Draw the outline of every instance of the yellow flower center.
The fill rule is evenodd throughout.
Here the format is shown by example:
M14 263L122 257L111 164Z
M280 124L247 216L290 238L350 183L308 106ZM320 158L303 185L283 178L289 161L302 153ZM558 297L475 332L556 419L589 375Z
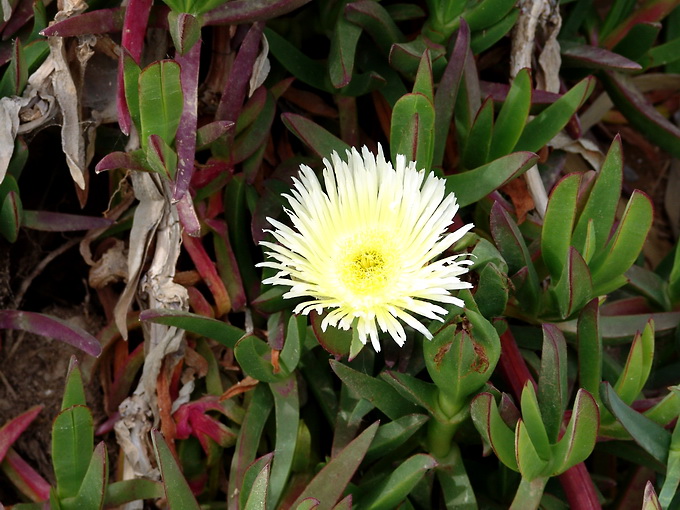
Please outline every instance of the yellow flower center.
M346 249L340 261L340 280L347 290L356 298L378 298L388 286L395 272L396 255L386 235L376 235L369 235L353 236L353 239L346 244Z

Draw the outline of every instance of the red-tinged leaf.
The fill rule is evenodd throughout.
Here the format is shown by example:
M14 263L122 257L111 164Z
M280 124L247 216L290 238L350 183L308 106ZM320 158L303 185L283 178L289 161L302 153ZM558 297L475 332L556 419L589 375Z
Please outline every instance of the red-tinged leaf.
M205 249L200 239L183 234L183 244L195 265L199 273L210 289L215 301L216 307L216 314L219 318L231 310L231 302L223 282L218 273L215 264L210 258Z
M308 3L311 0L233 0L235 1L226 2L221 6L205 14L204 19L206 24L214 25L239 24L263 21L284 15Z
M448 135L464 67L465 57L469 51L470 31L465 21L461 20L455 44L450 54L446 68L438 85L434 98L435 117L434 140L433 166L438 167L442 165Z
M149 16L153 0L130 0L125 9L121 45L125 53L129 54L138 65L140 62L146 29ZM120 57L119 61L117 83L117 104L119 120L119 124L122 132L126 135L130 134L131 124L131 119L125 95L124 76L124 59Z
M354 67L354 62L357 43L362 32L361 28L347 19L344 14L344 9L338 11L338 15L331 40L331 45L328 58L328 71L331 82L335 88L341 88L349 84L352 78Z
M11 420L0 428L0 461L5 458L7 452L11 446L16 440L25 430L40 412L44 406L38 405L33 407Z
M169 30L176 50L178 54L177 57L185 55L187 51L191 50L199 39L201 34L201 24L197 17L187 13L171 11L168 16L168 20Z
M196 150L205 150L210 144L224 135L230 130L233 130L235 126L235 122L225 121L215 121L202 126L197 130L196 137Z
M11 310L0 310L0 329L18 329L31 333L56 339L70 344L97 358L101 352L101 345L97 339L82 329L57 318L34 312Z
M215 234L214 241L217 269L224 282L231 301L233 310L240 310L245 306L247 299L244 288L237 261L229 239L229 234L227 224L219 220L206 220L206 225L212 229Z
M109 227L115 221L105 218L95 217L43 211L28 211L24 210L22 226L35 230L55 232L86 230Z
M662 510L662 506L659 501L653 485L651 481L647 481L644 492L642 510Z
M248 89L255 61L258 56L264 23L254 23L245 37L233 64L228 78L225 83L220 102L215 115L215 119L235 122L239 117Z
M11 16L2 29L2 39L6 40L13 36L34 17L34 11L39 9L37 18L39 18L41 13L44 16L45 7L42 3L37 5L30 0L22 0L15 3ZM29 42L35 35L36 29L44 28L45 23L41 23L41 20L36 18ZM37 28L35 24L40 24Z
M177 151L177 173L175 187L173 193L173 200L181 200L186 194L194 172L197 131L198 86L201 42L200 38L191 45L191 49L176 56L175 60L180 66L180 81L183 99L183 108L175 136L175 144ZM200 27L198 31L200 37Z
M125 17L125 8L100 9L67 18L61 21L54 23L40 32L42 36L71 37L87 34L101 34L121 31L122 29ZM167 14L168 9L164 8Z
M32 501L36 502L45 501L49 498L50 488L49 483L20 456L11 448L9 448L0 466L5 475L9 478L14 486L24 495Z
M176 434L176 439L185 439L192 435L196 436L207 455L209 448L206 438L210 438L222 447L231 447L236 441L236 435L225 425L206 413L209 411L217 412L227 417L227 415L224 409L218 400L218 396L211 395L203 397L199 400L187 403L179 407L173 415L177 425Z
M495 103L504 103L509 93L511 86L506 84L498 83L494 82L480 81L480 92L483 97L491 96ZM538 113L559 99L562 95L540 90L532 90L531 106L532 105L531 113L534 114Z
M139 150L131 152L112 152L103 157L95 167L95 172L99 173L104 171L118 169L126 169L140 171L150 171L146 163L146 159L142 150Z
M624 71L635 71L643 69L638 63L623 56L600 47L585 45L569 45L562 48L562 56L567 66L571 63L583 68L604 69L612 69Z
M607 92L614 104L638 130L653 143L676 157L680 157L680 129L659 113L654 107L635 86L628 76L612 71L608 71L602 74L602 80Z
M320 157L327 158L335 151L342 155L351 148L347 144L317 124L303 116L291 113L282 113L281 118L288 129Z
M661 20L666 16L677 6L677 2L666 0L648 0L641 5L635 8L630 15L615 28L600 42L603 47L610 49L614 48L635 26L644 23L657 22Z
M196 213L190 193L185 193L176 205L179 218L181 223L185 230L185 233L192 238L196 238L200 235L201 227L200 222Z
M358 468L376 433L379 423L375 422L371 425L352 441L317 474L298 497L291 507L294 507L305 499L311 497L318 499L321 503L318 509L330 510L341 497L347 485Z

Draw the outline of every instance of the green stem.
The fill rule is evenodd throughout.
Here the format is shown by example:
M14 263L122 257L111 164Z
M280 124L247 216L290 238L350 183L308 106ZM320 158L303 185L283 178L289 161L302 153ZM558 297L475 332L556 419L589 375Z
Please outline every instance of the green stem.
M533 510L538 508L546 485L550 477L540 477L529 481L524 478L522 478L516 494L510 507L510 510Z
M428 423L426 442L428 451L437 458L442 458L448 455L451 449L454 435L459 424L443 423L432 417Z

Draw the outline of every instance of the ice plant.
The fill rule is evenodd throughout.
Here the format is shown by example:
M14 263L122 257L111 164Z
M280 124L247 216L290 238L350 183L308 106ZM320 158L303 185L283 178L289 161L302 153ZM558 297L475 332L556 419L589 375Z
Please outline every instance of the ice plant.
M444 180L416 168L416 162L407 163L404 156L397 156L396 167L386 160L379 146L377 157L364 147L361 154L355 149L346 152L348 160L344 161L334 152L330 161L324 160L323 178L325 190L310 167L302 165L290 194L284 195L292 209L286 211L294 228L271 218L267 220L276 228L271 232L277 242L262 241L270 259L259 265L279 270L275 276L265 279L263 283L290 286L285 298L311 297L294 308L294 312L305 314L331 309L322 321L322 329L332 326L347 330L354 324L363 345L369 338L376 352L380 350L378 329L389 334L401 347L407 338L400 320L430 339L432 335L421 321L412 314L439 320L447 311L435 302L463 305L450 291L472 287L460 279L471 262L460 253L435 260L474 226L469 224L453 232L448 232L458 208L454 194L446 194Z

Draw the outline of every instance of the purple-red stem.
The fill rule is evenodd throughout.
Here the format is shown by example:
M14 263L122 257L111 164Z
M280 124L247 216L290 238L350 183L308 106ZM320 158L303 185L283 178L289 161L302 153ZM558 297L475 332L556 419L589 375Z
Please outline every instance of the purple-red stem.
M560 481L566 494L570 507L582 510L600 510L601 508L594 485L585 465L581 462L559 476ZM527 380L536 385L520 352L514 337L508 328L501 336L501 356L499 362L499 368L504 377L509 384L516 401L520 401L522 389Z

